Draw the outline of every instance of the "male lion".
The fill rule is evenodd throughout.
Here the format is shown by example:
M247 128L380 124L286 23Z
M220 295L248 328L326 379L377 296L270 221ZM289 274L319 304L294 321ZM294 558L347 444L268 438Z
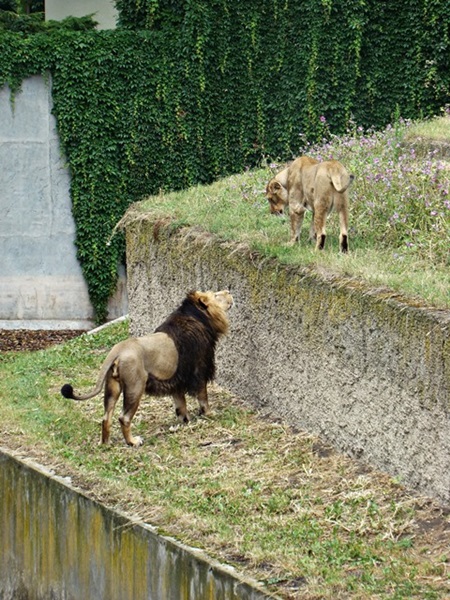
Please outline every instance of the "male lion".
M334 209L339 215L340 223L340 248L342 252L348 252L348 188L353 179L353 175L349 174L343 165L335 160L326 161L321 163L314 158L303 156L296 159L287 167L270 180L266 188L266 195L269 201L270 210L272 214L282 214L285 207L289 206L291 234L290 242L294 243L299 240L301 227L303 222L305 212L308 208L312 210L313 218L311 223L310 238L316 238L316 249L324 249L326 237L325 224L327 215Z
M105 411L102 423L102 443L109 443L112 417L115 406L121 392L123 392L123 410L119 420L126 443L131 446L139 446L142 442L141 438L131 436L131 423L144 392L150 395L172 395L176 413L181 422L188 422L190 418L186 408L185 393L197 396L200 407L200 414L206 414L209 410L207 391L207 383L213 379L215 374L215 350L217 339L228 332L228 318L226 313L233 303L232 295L226 290L215 292L190 291L182 303L152 334L119 342L111 349L102 366L94 389L86 394L76 394L70 384L65 384L60 390L65 399L86 400L98 394L105 383L104 402Z

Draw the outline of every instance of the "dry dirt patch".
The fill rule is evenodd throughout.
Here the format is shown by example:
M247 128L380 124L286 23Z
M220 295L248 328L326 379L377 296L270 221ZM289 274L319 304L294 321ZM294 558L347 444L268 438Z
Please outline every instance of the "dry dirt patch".
M65 330L34 330L18 329L14 330L0 329L0 351L4 352L9 351L30 351L44 349L53 345L65 342L84 333L83 331Z

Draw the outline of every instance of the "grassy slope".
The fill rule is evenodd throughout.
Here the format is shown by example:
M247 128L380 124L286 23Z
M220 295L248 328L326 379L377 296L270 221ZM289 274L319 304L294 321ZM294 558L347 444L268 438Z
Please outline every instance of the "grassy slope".
M449 145L450 141L450 118L443 116L438 118L427 121L418 122L413 124L409 129L406 135L407 140L412 141L416 141L419 139L424 142L425 145L430 142L443 142Z
M135 432L143 436L146 444L138 450L125 447L116 421L111 447L98 446L102 408L99 397L81 404L65 400L58 394L61 384L70 380L78 390L92 387L100 363L112 344L128 335L127 323L113 326L93 336L86 335L49 350L32 353L3 353L0 362L1 425L3 444L54 467L59 475L71 475L74 482L105 503L138 515L185 542L204 548L211 554L264 581L284 598L449 598L449 520L446 512L430 500L417 498L388 477L332 451L315 438L268 419L216 387L211 392L212 417L194 420L189 426L177 427L169 398L145 400L135 420ZM200 222L222 237L238 237L268 256L276 256L283 262L299 262L371 279L378 284L397 285L402 293L416 296L422 279L425 299L438 280L445 289L448 270L423 264L418 279L402 270L385 249L379 254L355 234L352 253L347 257L338 255L335 246L318 256L308 248L287 248L283 244L287 236L287 223L268 216L262 191L267 177L266 169L176 195L169 194L150 204L151 210L165 216L168 212L181 223ZM439 293L433 290L429 301L445 307ZM400 264L408 264L415 256L406 256Z
M418 127L423 142L427 126L434 137L436 128L450 140L450 118L444 116L439 127L433 121L369 136L358 134L351 138L335 140L325 146L309 149L308 153L325 159L332 156L341 160L356 177L350 192L350 253L344 256L338 252L338 220L334 212L329 216L327 226L327 249L317 254L307 239L311 215L307 213L303 227L301 243L293 247L288 245L289 227L288 218L276 218L270 215L264 193L266 183L282 166L270 166L221 180L210 186L197 186L183 192L162 194L137 205L136 210L161 218L169 216L179 225L199 225L223 239L245 243L265 257L273 257L285 264L297 264L329 271L367 281L375 286L387 286L395 292L410 298L412 302L422 302L440 308L450 308L450 162L443 161L433 152L426 159L403 147L403 138L413 139L414 127Z
M264 417L214 386L211 391L212 417L193 420L191 425L178 427L169 398L144 400L135 419L135 431L146 440L143 447L134 450L125 446L116 420L111 447L99 446L102 405L99 397L81 404L63 399L59 394L60 385L69 379L77 389L92 387L99 364L112 344L128 334L126 322L94 335L85 335L52 349L31 353L5 353L0 363L1 428L3 444L54 468L59 475L71 475L75 483L106 504L138 515L184 541L200 548L265 582L285 598L441 598L450 594L448 579L448 519L441 508L427 499L414 497L391 478L336 453L311 436Z

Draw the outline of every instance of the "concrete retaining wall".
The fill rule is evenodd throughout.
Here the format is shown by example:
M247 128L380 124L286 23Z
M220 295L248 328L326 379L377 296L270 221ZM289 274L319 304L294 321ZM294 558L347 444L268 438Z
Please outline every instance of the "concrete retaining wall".
M75 328L88 329L93 326L93 310L84 278L76 256L75 237L75 226L71 211L70 188L70 174L60 150L55 118L52 114L51 82L37 76L25 80L12 106L9 87L0 88L0 204L0 328ZM117 293L109 303L109 318L113 319L127 312L126 283L122 273Z
M45 0L45 16L46 20L61 20L69 16L80 17L92 14L94 19L98 24L97 29L114 29L118 18L118 14L113 0Z
M170 224L148 222L143 216L127 225L127 252L129 307L132 334L140 335L150 332L176 307L189 289L231 289L237 305L231 312L231 335L220 342L217 358L217 382L235 394L283 418L292 425L324 437L338 449L363 460L398 478L409 487L446 503L450 503L450 311L435 311L405 303L385 290L372 290L356 282L328 278L267 262L232 245L219 243L194 228L176 232Z
M224 566L210 559L203 553L160 535L152 528L119 513L106 509L36 465L27 464L0 448L0 600L260 600L275 598L258 587L256 583L244 580L230 567Z

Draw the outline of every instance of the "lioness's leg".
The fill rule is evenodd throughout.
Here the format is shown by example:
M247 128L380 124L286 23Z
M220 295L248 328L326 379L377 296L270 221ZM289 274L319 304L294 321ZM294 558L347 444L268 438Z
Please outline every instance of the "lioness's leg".
M210 411L209 403L208 400L207 387L206 382L201 389L199 391L197 396L200 407L199 414L202 415L207 415Z
M311 221L309 235L309 241L315 241L316 239L316 234L314 224L314 212L313 210Z
M340 226L340 248L343 253L348 252L348 207L347 202L344 202L339 212Z
M106 379L104 397L104 407L105 411L102 422L102 443L109 443L112 418L114 409L121 392L121 388L120 381L115 377L113 372L115 368L114 364L108 373Z
M138 446L142 444L142 440L140 436L134 437L131 434L131 422L139 406L140 401L145 389L145 383L135 382L131 389L124 388L123 395L124 395L123 404L123 411L119 419L123 435L127 444L131 446Z
M185 395L183 393L173 394L173 400L175 411L177 416L180 421L186 423L190 421L190 417L187 411Z
M324 248L326 239L326 233L325 224L328 211L326 205L321 205L316 207L314 213L314 226L316 237L316 249L321 250Z
M300 233L306 209L303 205L293 202L289 206L290 219L291 233L290 243L294 243L299 241L300 237Z

